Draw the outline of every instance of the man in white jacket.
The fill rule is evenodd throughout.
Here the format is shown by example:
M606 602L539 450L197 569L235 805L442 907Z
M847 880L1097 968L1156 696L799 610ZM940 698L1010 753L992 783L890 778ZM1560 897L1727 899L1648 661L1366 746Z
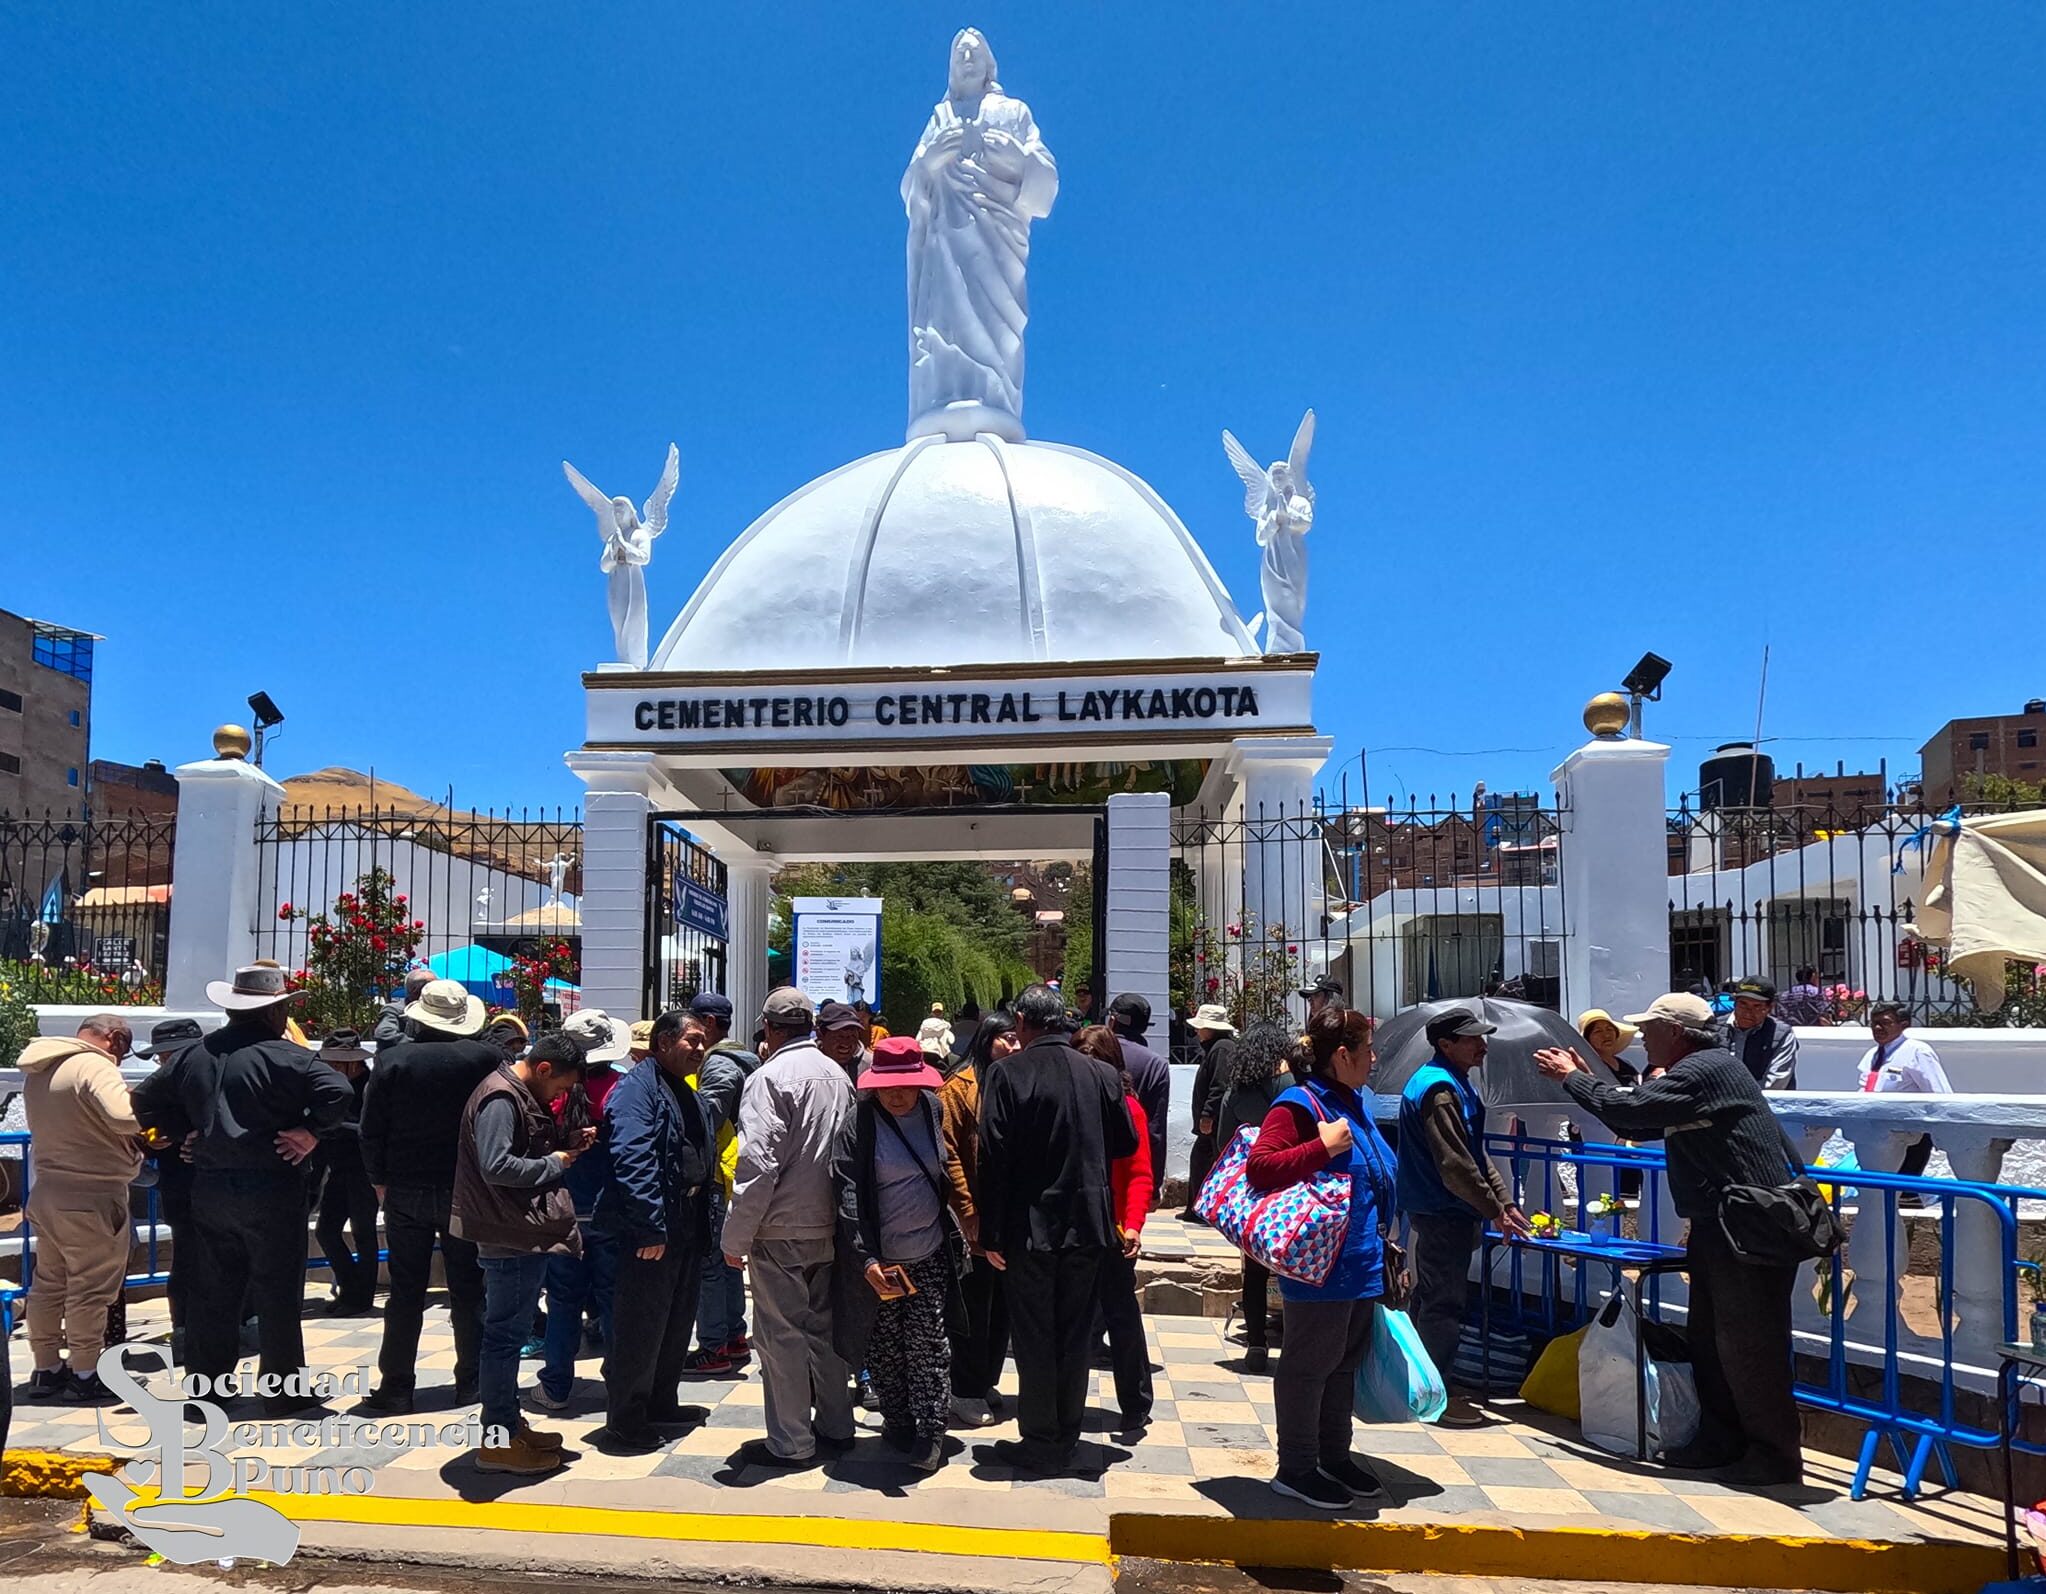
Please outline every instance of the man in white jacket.
M110 1397L95 1368L105 1343L109 1309L121 1294L130 1252L129 1189L140 1169L139 1125L118 1065L133 1043L127 1019L103 1013L84 1020L75 1039L47 1037L31 1042L19 1057L30 1138L31 1182L26 1211L34 1236L34 1273L28 1297L28 1331L34 1367L25 1392L28 1398L94 1405Z
M755 1313L753 1347L758 1357L764 1393L766 1437L742 1448L748 1460L766 1467L806 1466L822 1451L838 1455L850 1447L855 1433L849 1373L833 1344L832 1292L838 1208L832 1168L838 1135L856 1100L845 1069L819 1049L812 1037L813 1012L807 996L787 986L770 994L760 1018L770 1047L767 1059L745 1085L739 1109L739 1150L733 1196L724 1222L723 1247L729 1266L747 1265Z

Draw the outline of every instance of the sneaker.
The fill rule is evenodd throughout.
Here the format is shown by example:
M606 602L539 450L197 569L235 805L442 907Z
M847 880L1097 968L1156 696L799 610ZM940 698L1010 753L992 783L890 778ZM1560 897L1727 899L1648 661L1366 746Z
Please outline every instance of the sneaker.
M94 1371L82 1375L69 1373L65 1386L58 1395L59 1399L71 1405L99 1405L109 1403L115 1398L113 1393Z
M1453 1394L1448 1397L1446 1409L1437 1420L1439 1426L1450 1429L1471 1429L1487 1426L1491 1420L1488 1414L1465 1396Z
M533 1337L528 1339L522 1344L519 1355L521 1360L542 1360L545 1355L545 1343L543 1338Z
M27 1401L46 1402L63 1398L69 1387L72 1378L67 1367L60 1366L54 1369L35 1369L22 1389L22 1397Z
M511 1474L521 1476L542 1476L557 1470L564 1464L559 1451L540 1448L530 1443L527 1431L523 1430L513 1435L509 1446L502 1448L483 1447L474 1452L474 1465L479 1472Z
M1264 1346L1253 1346L1246 1349L1243 1360L1245 1373L1262 1374L1268 1372L1270 1363L1269 1349Z
M1323 1476L1349 1490L1358 1498L1370 1498L1384 1493L1384 1486L1376 1473L1351 1455L1331 1462L1322 1462L1318 1469Z
M382 1386L356 1404L354 1411L375 1416L406 1416L414 1413L414 1391Z
M861 1409L870 1412L879 1412L880 1403L869 1375L863 1370L858 1376L858 1403Z
M744 1441L735 1454L735 1459L742 1464L777 1470L805 1469L817 1465L817 1452L797 1457L784 1456L772 1449L764 1438Z
M537 1383L528 1393L528 1397L533 1405L545 1411L554 1412L564 1411L571 1404L572 1394L572 1384L569 1392L557 1397L548 1390L544 1383Z
M691 1353L684 1358L683 1367L686 1373L709 1377L722 1376L735 1371L736 1363L727 1357L722 1350L700 1350Z
M558 1431L537 1428L530 1425L522 1425L517 1432L516 1438L525 1442L531 1447L558 1453L563 1447L563 1435Z
M914 1470L927 1475L937 1472L945 1463L945 1443L942 1434L915 1441L909 1455L909 1464Z
M715 1353L735 1366L742 1364L751 1359L750 1341L742 1334L719 1348Z
M995 1420L984 1399L954 1396L951 1401L950 1414L954 1425L966 1428L978 1428L991 1425Z
M1274 1492L1320 1510L1339 1511L1351 1507L1355 1502L1350 1490L1326 1476L1319 1470L1299 1472L1282 1471L1275 1476L1270 1486Z

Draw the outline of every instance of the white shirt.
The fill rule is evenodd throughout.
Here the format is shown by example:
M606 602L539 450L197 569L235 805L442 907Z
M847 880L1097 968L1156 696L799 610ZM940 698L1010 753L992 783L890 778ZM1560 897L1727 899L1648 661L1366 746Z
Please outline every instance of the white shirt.
M1891 1044L1886 1053L1880 1047L1871 1047L1861 1060L1860 1070L1864 1079L1873 1071L1875 1075L1873 1084L1867 1087L1879 1093L1896 1092L1952 1094L1952 1088L1936 1052L1925 1042L1906 1035Z

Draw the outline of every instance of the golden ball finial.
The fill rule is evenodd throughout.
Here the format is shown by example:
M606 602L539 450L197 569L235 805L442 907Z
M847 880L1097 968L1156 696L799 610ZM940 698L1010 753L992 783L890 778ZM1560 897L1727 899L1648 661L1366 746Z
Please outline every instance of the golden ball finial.
M247 757L252 745L251 733L245 728L234 724L225 724L218 727L213 734L212 742L217 758L229 760L241 760Z
M1619 693L1609 691L1597 694L1588 701L1583 711L1583 723L1594 736L1607 739L1624 737L1630 722L1630 707L1627 699Z

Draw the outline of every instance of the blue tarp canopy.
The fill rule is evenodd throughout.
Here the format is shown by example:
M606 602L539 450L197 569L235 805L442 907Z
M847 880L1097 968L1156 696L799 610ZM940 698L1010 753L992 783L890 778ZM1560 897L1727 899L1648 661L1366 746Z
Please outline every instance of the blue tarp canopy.
M474 943L435 955L426 961L436 978L452 979L461 983L471 994L497 1005L505 1004L508 991L496 983L498 973L509 973L514 963L510 957ZM551 994L573 992L577 987L560 980L549 980L545 989Z

